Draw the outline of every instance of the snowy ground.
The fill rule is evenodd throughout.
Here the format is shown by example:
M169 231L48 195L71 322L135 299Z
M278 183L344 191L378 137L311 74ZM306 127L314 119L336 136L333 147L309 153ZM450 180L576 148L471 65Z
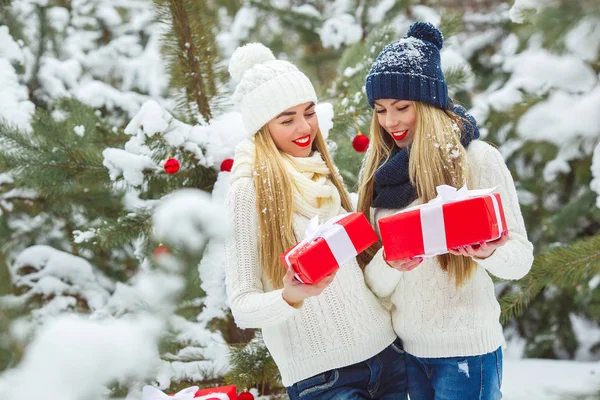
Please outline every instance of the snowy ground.
M577 399L596 399L592 395L600 390L600 362L580 362L533 359L514 359L508 358L504 360L503 400L566 400L573 399L577 396L590 396L588 397L580 397Z

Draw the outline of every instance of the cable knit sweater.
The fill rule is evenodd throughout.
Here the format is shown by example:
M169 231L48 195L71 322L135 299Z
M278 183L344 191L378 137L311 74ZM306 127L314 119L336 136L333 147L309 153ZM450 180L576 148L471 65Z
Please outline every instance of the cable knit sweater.
M393 342L396 336L393 330L389 313L365 284L363 274L355 259L341 266L333 282L318 296L308 298L297 308L290 306L282 297L282 289L274 290L261 271L258 256L258 229L255 188L251 177L234 177L227 200L233 231L226 244L226 285L231 309L237 325L242 328L261 328L264 340L280 371L283 383L286 386L326 371L363 361L377 354ZM299 240L303 238L309 218L296 213L294 217L294 230ZM339 214L344 213L343 207L339 207Z
M396 333L402 338L406 352L419 357L442 357L469 356L489 353L504 344L503 331L499 322L500 306L495 296L494 285L488 273L504 279L519 279L528 273L533 261L533 246L528 240L512 177L500 153L493 147L483 141L473 141L467 150L471 174L471 190L496 187L501 196L509 231L509 240L486 259L475 259L479 267L470 281L457 290L454 282L440 266L436 258L425 259L417 268L409 272L400 272L381 262L371 262L365 269L366 281L375 294L383 298L391 296L393 325ZM381 208L373 209L374 221L399 211ZM382 249L374 258L382 261ZM408 207L420 204L418 199Z

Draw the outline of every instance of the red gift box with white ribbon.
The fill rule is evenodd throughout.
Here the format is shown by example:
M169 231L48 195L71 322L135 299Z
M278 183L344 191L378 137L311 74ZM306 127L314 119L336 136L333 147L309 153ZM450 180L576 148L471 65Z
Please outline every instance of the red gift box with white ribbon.
M169 395L150 385L148 385L143 388L142 395L142 400L236 400L238 399L235 385L224 386L205 389L200 389L196 386L190 387L182 390L175 394Z
M294 270L296 279L305 284L315 284L335 271L339 267L359 254L377 241L378 237L368 221L362 213L352 212L332 218L323 224L319 225L317 217L313 218L307 226L304 239L299 243L281 255L280 259L285 266Z
M437 187L438 197L425 204L409 208L379 220L379 228L386 256L386 260L390 261L415 257L430 257L447 253L449 249L458 247L492 241L500 238L503 231L508 231L501 199L499 193L493 193L494 189L469 190L464 186L458 190L451 186L443 185Z

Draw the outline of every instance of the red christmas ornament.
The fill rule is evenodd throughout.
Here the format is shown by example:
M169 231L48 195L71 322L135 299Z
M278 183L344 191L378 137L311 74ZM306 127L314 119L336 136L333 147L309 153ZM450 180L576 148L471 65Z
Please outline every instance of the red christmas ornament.
M169 174L174 174L178 172L180 168L180 164L178 160L174 158L171 157L170 156L164 164L164 170Z
M228 158L224 160L223 160L220 166L220 171L223 172L230 172L232 168L233 164L233 160L234 159Z
M238 400L254 400L255 398L253 394L247 391L244 391L238 395Z
M368 136L364 135L360 132L353 138L352 145L355 151L360 152L365 152L367 149L369 145L370 140L369 140Z
M156 247L153 253L154 258L157 259L161 256L166 254L168 255L172 254L169 248L161 244L160 245Z

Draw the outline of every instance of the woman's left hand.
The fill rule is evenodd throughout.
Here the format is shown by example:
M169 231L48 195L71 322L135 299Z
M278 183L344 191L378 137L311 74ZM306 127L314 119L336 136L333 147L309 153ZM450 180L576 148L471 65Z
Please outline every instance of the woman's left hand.
M478 245L474 246L470 245L463 246L458 248L450 249L449 248L449 252L454 255L460 255L468 257L474 257L478 258L483 259L487 258L492 255L497 248L505 244L508 240L508 233L509 232L505 231L500 238L494 241L490 242L482 242Z

